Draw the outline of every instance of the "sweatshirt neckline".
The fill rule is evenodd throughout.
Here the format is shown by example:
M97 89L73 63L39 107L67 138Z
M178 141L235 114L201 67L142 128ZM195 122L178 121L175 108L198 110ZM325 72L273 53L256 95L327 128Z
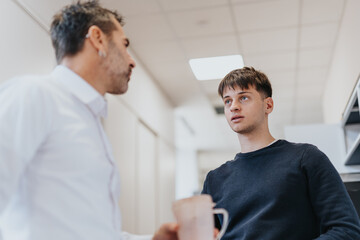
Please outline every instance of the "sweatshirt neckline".
M269 150L270 149L274 148L283 144L286 140L279 139L274 142L263 148L250 152L245 153L241 153L241 152L236 154L235 159L240 159L253 157L253 156L261 154Z

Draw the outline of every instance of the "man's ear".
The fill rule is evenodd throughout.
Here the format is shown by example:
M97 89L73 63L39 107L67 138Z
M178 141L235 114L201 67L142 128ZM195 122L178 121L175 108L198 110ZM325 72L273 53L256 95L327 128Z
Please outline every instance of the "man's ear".
M264 99L265 105L265 113L269 114L273 111L274 105L274 103L272 97L266 97L268 98Z
M100 56L100 53L106 53L107 51L107 38L104 32L97 26L94 25L90 27L86 36L87 40L88 38L91 44L99 54Z

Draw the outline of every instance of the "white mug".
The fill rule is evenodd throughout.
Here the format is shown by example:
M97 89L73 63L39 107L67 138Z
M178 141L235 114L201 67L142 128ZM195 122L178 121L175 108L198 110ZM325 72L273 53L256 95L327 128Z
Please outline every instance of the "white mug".
M219 233L216 237L216 240L219 240L224 234L226 230L228 223L228 212L224 209L221 208L213 209L214 205L211 196L206 194L195 196L188 198L178 200L173 203L172 209L179 226L178 234L179 240L214 240L214 218L213 214L223 214L223 222L222 227Z

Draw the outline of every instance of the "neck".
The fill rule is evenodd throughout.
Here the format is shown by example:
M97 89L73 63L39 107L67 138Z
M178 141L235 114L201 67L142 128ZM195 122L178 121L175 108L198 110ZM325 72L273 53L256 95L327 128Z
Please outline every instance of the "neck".
M262 131L252 132L248 134L238 134L238 138L240 143L241 148L241 152L244 153L250 152L258 150L267 146L275 140L275 139L270 133L268 129L266 130L268 131Z
M103 96L106 92L106 91L102 82L102 77L103 75L99 67L100 63L95 61L93 56L85 56L88 54L77 54L77 55L69 57L64 57L60 64L66 66L78 75L88 83Z

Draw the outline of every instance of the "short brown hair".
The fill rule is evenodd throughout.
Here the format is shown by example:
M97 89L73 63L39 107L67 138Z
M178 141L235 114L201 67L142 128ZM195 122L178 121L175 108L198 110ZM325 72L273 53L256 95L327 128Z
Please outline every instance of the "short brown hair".
M218 90L218 94L223 98L223 92L226 87L234 88L236 85L242 89L248 89L250 85L254 87L258 92L263 94L265 98L272 97L272 89L271 84L267 76L263 73L257 70L252 67L246 67L234 70L227 74L222 80L219 85Z
M50 31L51 35L52 43L55 49L56 58L58 63L66 56L70 55L74 55L83 49L85 39L89 28L94 25L98 26L105 34L110 35L116 28L115 24L111 21L113 16L122 26L124 24L121 16L115 11L111 11L100 6L97 0L93 0L81 3L79 0L78 2L67 6L60 10L53 18Z

